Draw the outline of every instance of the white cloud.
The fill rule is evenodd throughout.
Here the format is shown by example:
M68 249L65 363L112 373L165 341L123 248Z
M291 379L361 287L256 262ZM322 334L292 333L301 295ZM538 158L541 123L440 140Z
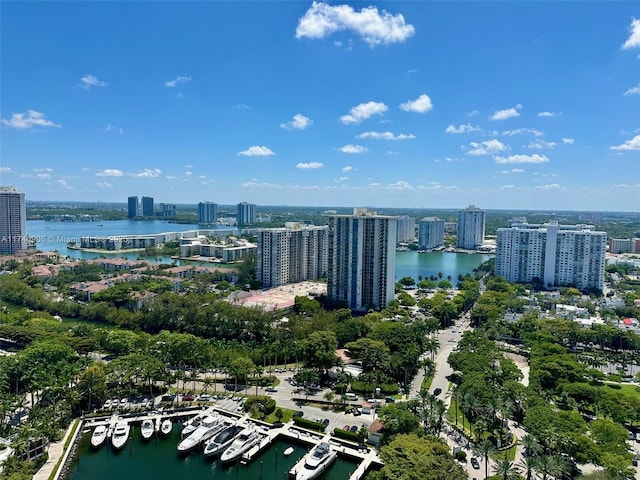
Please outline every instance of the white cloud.
M408 189L413 189L413 186L409 183L405 181L400 180L400 181L395 182L387 185L386 188L395 189L407 190Z
M414 134L395 134L389 131L382 132L372 131L368 131L360 134L355 137L361 139L366 139L389 140L399 140L414 139L416 138Z
M554 148L557 144L556 142L552 142L546 141L540 139L536 139L536 140L530 142L527 146L527 148L531 149L535 149Z
M167 87L172 88L184 83L191 81L191 77L183 76L178 75L174 80L166 81L165 83L165 87Z
M80 87L87 89L94 86L97 87L105 87L109 85L109 84L99 79L95 76L90 74L86 74L79 80L84 84Z
M335 183L340 183L348 181L349 177L343 176L344 177L340 177L335 180L337 182Z
M510 184L506 185L504 185L499 188L502 190L510 190L516 187L514 186L516 185Z
M58 179L60 180L57 180L58 185L60 185L60 187L69 190L73 189L72 188L71 186L67 184L66 180L62 179Z
M639 84L635 86L628 89L624 94L625 96L632 95L636 95L640 94L640 82Z
M502 135L510 136L530 134L536 137L545 136L544 132L536 129L528 128L519 128L517 129L507 130L502 132Z
M479 115L480 112L477 110L473 110L467 113L468 118L469 117L474 117L478 115Z
M509 150L509 146L504 144L496 139L480 142L471 142L470 145L473 148L467 152L467 155L488 155L504 151Z
M640 135L638 135L633 138L624 142L623 144L616 146L611 146L610 149L618 151L635 150L640 150Z
M305 38L320 39L339 31L351 31L356 33L367 43L371 46L401 42L413 35L415 30L413 26L406 23L402 14L393 15L383 10L379 12L377 8L373 6L364 7L359 11L354 10L350 5L330 5L326 3L314 1L303 17L299 19L296 31L296 38Z
M342 172L348 172L356 170L351 166L346 166L341 169Z
M640 20L636 19L637 18L632 18L631 24L629 29L630 31L630 35L621 48L625 49L636 48L640 47Z
M345 124L359 123L364 120L374 115L381 115L389 109L383 102L377 102L371 101L366 103L362 103L350 109L349 114L340 117L340 121Z
M155 168L157 169L144 169L133 175L133 176L141 178L154 178L158 177L162 174L162 170Z
M243 151L237 152L237 155L248 156L270 156L276 154L272 150L265 146L258 146L254 145Z
M1 119L2 124L18 129L27 129L36 126L61 128L61 125L53 123L52 121L45 119L45 115L43 113L28 109L26 113L12 113L11 120Z
M400 152L388 150L386 153L389 155L398 155L399 153Z
M104 130L106 132L116 132L120 134L124 134L124 130L120 127L116 127L111 124L107 124L107 125Z
M294 129L302 130L313 124L311 119L299 113L294 115L292 120L288 122L280 124L280 128L281 127L289 130Z
M323 168L324 164L320 162L300 162L295 166L299 169L314 169Z
M445 133L454 134L458 134L474 132L483 130L478 126L473 126L468 123L466 124L462 124L457 127L450 125L445 129Z
M513 174L524 173L525 170L524 169L516 168L511 168L513 169L499 171L496 173L503 174Z
M31 169L35 172L37 172L52 173L54 170L52 168L47 167L45 168L37 168Z
M123 176L123 171L118 169L105 169L100 172L96 172L96 176L105 177L119 177Z
M107 182L97 182L97 184L100 188L105 189L113 187L111 186L113 185Z
M561 114L561 112L557 112L543 111L545 112L541 112L537 113L537 116L540 117L551 117L560 116Z
M493 115L489 118L492 120L503 120L520 116L519 110L522 109L522 105L519 104L514 107L502 110L495 111Z
M512 155L505 157L498 156L494 157L495 163L500 164L528 163L544 163L549 162L549 158L544 155L536 154L528 155L519 154L515 155Z
M565 144L574 144L575 140L573 138L567 137L565 137L561 139L564 145Z
M556 190L560 188L560 185L556 183L552 183L554 184L548 184L544 185L536 186L536 189L543 190Z
M233 109L247 110L252 108L252 106L243 103L241 104L237 104L232 106Z
M11 167L0 167L0 173L14 173Z
M430 97L425 94L421 94L417 99L408 101L404 103L400 104L399 108L404 111L410 111L419 113L423 113L427 112L432 109L433 105Z
M36 176L37 178L42 179L51 179L51 175L48 173L38 173Z
M186 176L191 176L194 174L190 171L185 171L184 174Z
M337 149L343 153L352 154L356 154L363 153L367 152L367 148L359 145L355 145L349 144L341 147Z

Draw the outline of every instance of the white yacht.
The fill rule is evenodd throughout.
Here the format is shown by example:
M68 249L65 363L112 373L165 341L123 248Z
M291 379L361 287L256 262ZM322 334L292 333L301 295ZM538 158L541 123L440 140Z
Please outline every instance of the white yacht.
M184 423L184 425L181 434L184 437L188 436L196 430L204 418L208 416L205 414L199 414Z
M223 463L227 462L231 462L238 459L255 445L260 442L261 436L259 432L253 428L247 427L242 430L228 448L221 454L220 459Z
M331 449L329 443L325 442L321 442L308 453L303 459L303 465L297 468L295 466L290 472L290 478L294 478L297 480L312 480L318 477L334 462L337 456L337 452Z
M148 440L153 436L155 429L154 422L150 419L146 419L142 421L141 428L141 433L142 437L144 440Z
M125 421L119 421L116 425L114 430L112 434L111 441L113 447L117 450L122 448L126 442L129 436L130 432L130 428L129 424Z
M202 443L221 432L228 425L224 423L219 415L213 415L204 418L195 431L185 438L178 444L177 448L179 452L187 452L197 447Z
M107 427L104 425L99 425L94 429L91 439L91 446L95 448L99 447L103 444L107 437Z
M162 422L160 428L160 432L165 436L169 435L173 428L173 424L169 418L162 420Z
M211 457L222 453L227 448L228 448L242 430L242 428L235 425L231 425L221 432L207 441L204 450L205 457Z

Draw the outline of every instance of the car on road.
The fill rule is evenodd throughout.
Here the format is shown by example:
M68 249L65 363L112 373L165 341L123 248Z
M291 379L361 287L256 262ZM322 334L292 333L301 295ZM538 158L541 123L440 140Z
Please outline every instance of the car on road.
M277 389L273 387L269 387L265 388L266 393L267 392L271 392L273 393L277 392Z
M440 395L442 393L442 389L438 387L439 388L434 389L433 395L436 396Z
M325 418L323 419L322 419L321 423L326 427L328 426L330 422L329 419Z
M477 470L480 469L480 465L476 457L472 457L470 461L471 464L473 468Z
M394 403L395 401L395 399L394 398L390 396L386 396L385 398L385 402L388 403Z
M304 416L304 412L300 410L296 411L293 415L293 417L302 417Z
M201 394L198 398L199 401L209 401L211 400L211 396L208 394Z

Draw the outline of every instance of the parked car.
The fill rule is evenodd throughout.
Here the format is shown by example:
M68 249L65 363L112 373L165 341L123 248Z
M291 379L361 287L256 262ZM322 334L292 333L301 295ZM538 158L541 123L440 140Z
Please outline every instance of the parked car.
M442 389L440 388L436 388L433 393L434 396L437 396L441 394L442 393Z
M323 419L322 419L321 423L326 427L328 426L330 422L329 419L325 418Z
M128 399L126 398L122 398L119 403L119 408L126 408L128 405Z
M480 465L476 457L472 457L470 461L471 464L473 468L477 470L480 469Z
M194 400L194 395L189 393L183 396L182 399L184 401L190 402Z
M302 417L304 416L304 412L300 410L296 411L293 415L293 417Z
M201 394L198 398L199 401L209 401L211 400L211 396L208 394Z
M386 396L385 398L385 402L388 403L394 403L395 401L395 399L394 398L390 396Z
M358 431L358 427L354 425L350 427L349 431L352 433L356 433Z
M264 389L266 390L264 391L273 393L277 392L277 389L273 387L268 387Z
M350 425L345 425L343 428L343 430L348 431L350 430Z

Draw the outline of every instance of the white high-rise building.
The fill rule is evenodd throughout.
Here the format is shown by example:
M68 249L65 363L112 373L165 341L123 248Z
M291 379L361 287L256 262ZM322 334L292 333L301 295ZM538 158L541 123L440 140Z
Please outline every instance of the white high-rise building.
M198 205L198 222L204 224L215 223L218 219L218 204L213 202L199 202Z
M328 234L328 226L310 226L292 222L285 224L285 228L262 229L258 231L257 268L257 280L266 288L308 280L316 280L324 277L327 272Z
M485 211L472 205L467 208L458 212L457 243L457 248L474 250L482 245L484 241L485 227Z
M26 203L25 194L20 192L14 186L4 186L0 188L0 254L12 254L27 248L26 211Z
M574 286L582 290L593 289L602 290L604 285L605 259L607 236L605 232L595 231L592 225L560 225L555 221L543 225L525 224L516 224L510 228L501 228L497 230L497 244L494 275L503 277L511 282L528 283L535 279L542 281L545 287Z
M338 215L330 217L329 226L329 237L327 297L334 301L345 302L347 306L353 310L384 309L394 297L395 287L395 250L397 234L397 221L396 217L378 215L371 210L356 208L353 215Z
M407 216L403 216L401 217L397 217L397 243L410 242L415 241L416 229L416 225L415 218Z
M445 223L442 219L435 217L426 217L419 222L418 233L418 248L421 250L430 250L444 245L444 239Z

